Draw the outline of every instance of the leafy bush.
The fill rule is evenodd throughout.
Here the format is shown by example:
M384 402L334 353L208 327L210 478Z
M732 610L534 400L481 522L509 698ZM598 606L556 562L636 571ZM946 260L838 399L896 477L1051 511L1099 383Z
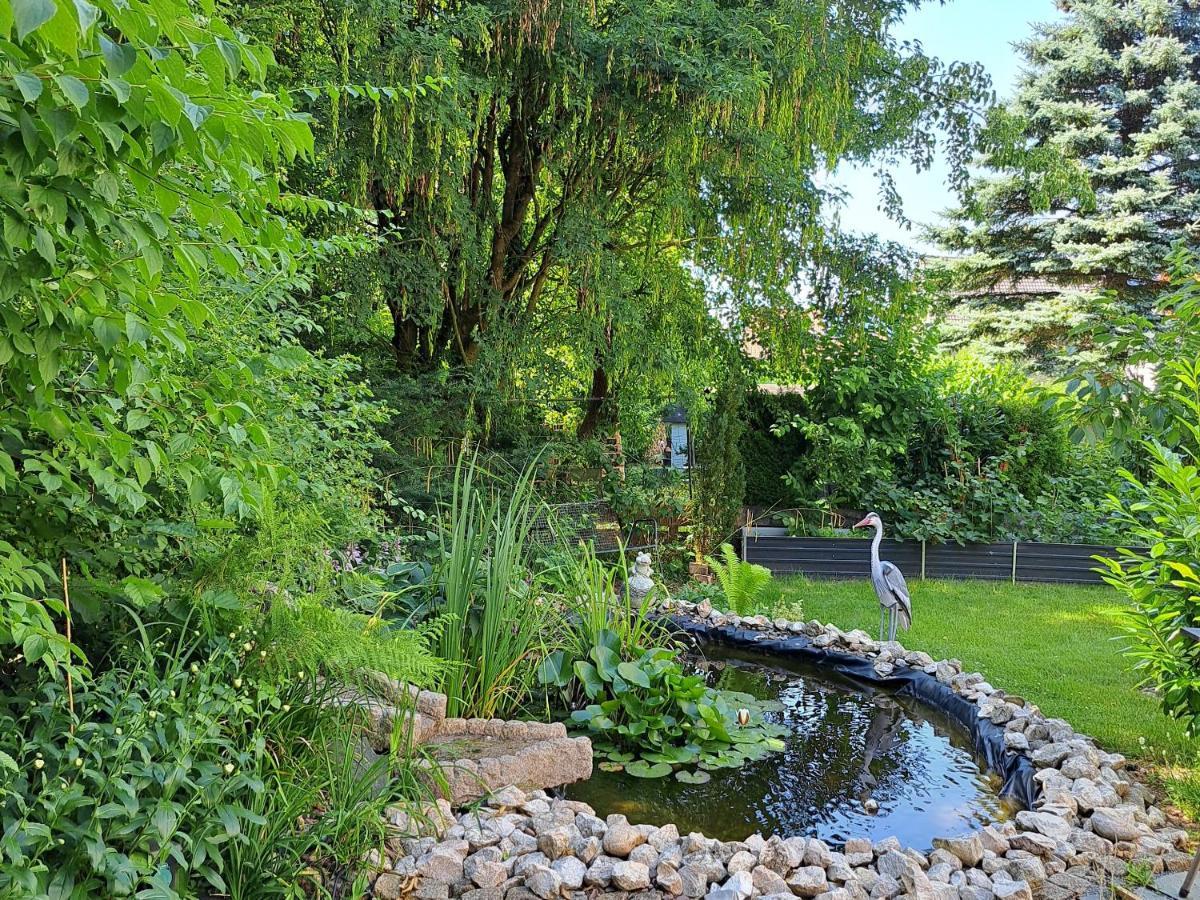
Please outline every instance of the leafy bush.
M1145 676L1145 682L1159 690L1165 712L1183 721L1190 734L1200 733L1200 647L1180 631L1200 621L1200 572L1196 571L1200 554L1200 535L1195 527L1200 518L1200 472L1197 457L1176 453L1156 441L1146 442L1150 473L1144 481L1126 470L1124 474L1133 491L1124 500L1113 498L1113 504L1131 542L1149 549L1122 549L1117 559L1104 559L1108 572L1104 578L1128 596L1133 607L1125 616L1125 629L1130 639L1129 653ZM1192 410L1187 426L1200 439L1200 364L1200 360L1174 364L1172 375L1191 397L1185 401Z
M354 760L353 724L346 714L321 707L322 689L302 672L278 679L267 674L255 632L232 633L219 639L199 638L192 627L143 628L135 622L132 638L118 659L97 678L76 680L71 694L62 682L29 682L0 696L0 770L5 770L0 800L0 894L27 896L190 896L209 888L236 897L295 896L313 865L344 870L382 840L382 808L391 795L374 790L375 772Z
M558 593L564 609L560 640L570 658L585 658L592 648L612 636L616 637L617 651L624 657L636 655L663 636L663 628L650 617L658 598L654 590L635 602L628 589L629 573L622 553L616 565L610 566L603 562L589 543L562 553L557 563L543 573L546 584Z
M623 480L612 472L605 480L605 498L619 521L626 526L640 520L650 520L679 519L686 512L688 500L687 488L678 472L670 468L642 466L629 466Z
M539 672L543 684L564 688L577 680L590 704L571 713L571 720L589 731L595 752L606 757L601 767L622 768L633 776L652 778L668 775L679 767L698 766L702 769L733 768L782 748L782 727L766 722L762 714L767 705L746 694L717 691L706 686L704 675L685 675L677 660L678 650L665 648L650 649L632 659L622 660L618 636L608 633L590 651L587 658L572 661L562 651L547 658ZM738 722L739 707L749 715L744 725ZM688 773L679 773L681 779L697 777Z
M1125 493L1110 495L1110 506L1132 549L1122 549L1116 559L1103 559L1108 570L1104 579L1128 596L1132 606L1123 618L1129 642L1128 652L1149 685L1157 690L1166 713L1183 721L1190 735L1200 734L1200 647L1181 631L1200 622L1200 529L1200 349L1192 342L1193 355L1161 360L1157 398L1171 413L1165 427L1142 441L1143 462L1140 474L1125 468L1121 473L1128 487ZM1192 269L1176 273L1178 288L1163 296L1161 305L1194 328L1200 320L1200 292ZM1163 442L1168 436L1174 440L1171 446Z
M741 615L749 615L762 610L763 602L772 580L771 572L765 567L740 560L731 545L725 543L720 547L724 563L712 557L706 558L729 608Z

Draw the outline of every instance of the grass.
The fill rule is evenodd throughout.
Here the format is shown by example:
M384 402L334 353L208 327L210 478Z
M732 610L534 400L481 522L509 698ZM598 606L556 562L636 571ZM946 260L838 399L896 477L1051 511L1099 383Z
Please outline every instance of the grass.
M1157 766L1180 805L1190 807L1190 783L1199 786L1197 744L1185 738L1182 728L1163 714L1155 697L1137 688L1138 678L1123 655L1118 623L1123 601L1112 588L1029 584L1012 585L972 581L912 581L913 627L899 638L907 648L924 650L937 658L958 658L968 671L981 671L992 685L1036 703L1047 716L1063 718L1107 748ZM875 636L880 613L870 581L810 581L799 577L779 580L781 600L775 615L808 618L833 623L845 630L860 628Z

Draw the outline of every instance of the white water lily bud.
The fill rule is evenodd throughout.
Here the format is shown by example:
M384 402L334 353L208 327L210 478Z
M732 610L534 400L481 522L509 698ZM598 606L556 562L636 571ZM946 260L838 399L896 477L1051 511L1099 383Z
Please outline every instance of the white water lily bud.
M744 726L748 725L750 720L750 713L748 709L744 708L740 708L737 712L737 720L740 726Z

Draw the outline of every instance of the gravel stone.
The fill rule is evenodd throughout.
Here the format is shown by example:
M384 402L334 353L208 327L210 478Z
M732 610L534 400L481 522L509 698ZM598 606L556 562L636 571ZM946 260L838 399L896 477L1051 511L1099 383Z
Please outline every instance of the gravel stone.
M642 890L650 886L650 876L649 869L644 864L621 859L613 867L612 883L621 890L630 891Z

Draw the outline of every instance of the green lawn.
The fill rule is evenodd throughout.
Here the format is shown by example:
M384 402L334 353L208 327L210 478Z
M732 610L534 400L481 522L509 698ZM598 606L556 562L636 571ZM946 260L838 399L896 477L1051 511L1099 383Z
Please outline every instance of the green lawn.
M1195 764L1198 745L1184 738L1181 728L1162 715L1155 699L1136 688L1137 679L1122 654L1117 622L1123 600L1112 588L915 580L911 583L914 621L911 631L898 637L907 648L924 650L937 658L960 658L967 671L981 671L992 685L1036 702L1047 716L1066 718L1077 730L1093 736L1104 746L1133 758L1162 762L1163 754L1190 767ZM799 578L780 579L782 601L776 615L796 618L813 619L833 623L845 630L859 627L876 636L880 613L869 581L818 582Z

